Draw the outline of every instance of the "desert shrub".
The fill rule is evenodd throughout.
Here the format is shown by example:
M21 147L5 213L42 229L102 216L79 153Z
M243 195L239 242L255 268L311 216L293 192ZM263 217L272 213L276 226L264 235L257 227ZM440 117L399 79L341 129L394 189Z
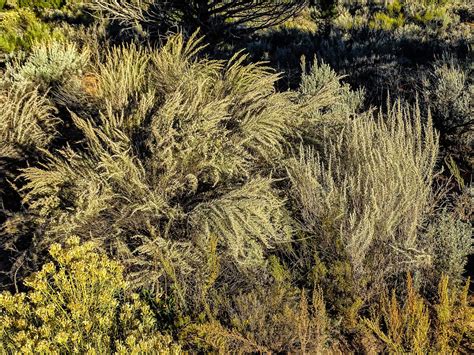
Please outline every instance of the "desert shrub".
M395 29L404 25L404 17L402 13L400 13L395 17L392 15L381 12L376 12L374 16L373 20L369 23L371 28L375 29L390 30Z
M220 277L231 283L240 283L264 269L266 253L281 243L290 241L292 233L283 199L274 188L271 173L272 164L283 156L285 137L291 130L290 120L295 108L288 93L275 93L274 82L279 77L260 65L243 65L245 58L237 56L228 62L200 60L194 56L200 45L195 40L187 43L178 34L157 52L139 50L132 46L109 52L98 69L99 114L93 119L72 114L73 123L85 136L78 148L68 147L48 156L45 166L24 169L24 200L39 223L45 223L45 238L34 243L35 253L57 240L67 231L86 238L94 231L107 233L100 243L125 260L134 273L137 284L164 286L163 280L171 281L181 303L199 293L195 288L200 285L192 271L201 269L203 274L208 273L205 264L209 241L217 237L217 251L222 265ZM243 277L235 278L236 269Z
M458 64L454 58L450 58L446 57L434 62L432 71L424 78L425 99L433 112L437 125L444 130L468 129L469 125L472 125L472 112L473 108L472 99L474 92L474 85L470 79L470 73L469 69L464 69Z
M140 31L145 30L147 35L154 35L160 31L166 31L173 27L180 27L192 33L200 28L210 39L218 37L222 38L230 34L247 33L279 24L301 11L305 6L306 2L302 0L291 0L282 2L245 0L235 3L227 1L191 0L186 2L178 1L168 1L164 3L160 1L148 1L94 0L91 4L93 9L100 12L109 19L119 22L128 28L136 28Z
M91 352L113 352L122 353L155 351L161 353L178 352L180 348L172 344L171 338L156 331L155 319L149 307L135 294L128 295L121 267L118 263L98 254L93 243L80 244L78 238L69 238L67 242L67 248L63 248L58 244L53 244L50 248L51 262L46 263L39 272L35 273L25 281L28 291L13 295L6 291L0 295L0 347L2 351L41 352L70 352L74 353Z
M13 81L24 83L30 83L40 88L44 92L56 85L63 83L70 77L80 73L88 62L88 58L89 54L87 48L83 48L80 53L75 44L67 42L52 41L54 42L44 42L32 47L31 52L23 63L16 63L7 70L7 75L11 76Z
M435 280L440 279L441 274L445 274L449 279L453 283L457 286L463 282L463 274L465 270L467 262L467 257L474 252L474 248L472 234L472 229L469 225L456 218L456 216L443 212L435 222L429 225L425 236L427 245L431 246L432 250L434 270L436 274Z
M395 0L387 3L385 7L384 11L378 11L373 14L373 18L369 23L370 27L376 29L380 29L389 31L403 26L407 23L416 23L423 26L431 26L445 28L453 21L450 10L449 1L401 1Z
M16 50L29 50L35 42L39 42L52 39L58 39L62 37L61 31L39 20L34 13L29 9L18 9L16 10L0 13L0 52L10 53Z
M343 7L337 17L333 20L332 25L336 28L341 28L347 30L355 29L360 28L367 25L368 23L369 14L366 8L356 10L353 16L347 7Z
M318 26L312 17L314 12L312 9L305 9L299 13L277 26L272 27L273 30L283 29L290 30L296 30L309 33L314 33L318 30Z
M471 231L467 223L473 214L464 166L454 163L451 151L444 162L453 176L450 193L441 176L433 184L439 137L432 126L430 112L437 127L469 135L471 74L462 61L462 50L470 37L446 3L390 2L389 6L356 4L338 6L335 24L315 9L304 11L282 24L243 36L257 24L248 22L221 46L207 46L195 35L170 35L156 46L151 40L171 23L159 23L158 2L100 0L95 24L87 28L73 24L61 29L69 40L55 40L51 25L44 25L51 35L14 48L0 79L0 288L22 285L28 292L0 296L0 346L4 352L22 345L25 352L41 349L52 352L178 352L170 336L191 352L241 352L316 353L357 351L377 339L391 352L456 352L466 334L467 297L458 295L467 256L472 250ZM70 2L59 10L34 8L35 14L55 25L75 6ZM422 9L439 6L452 21L445 28L437 17ZM69 235L76 235L87 243L63 248ZM286 78L256 60L269 59L274 68L288 71ZM459 61L443 58L431 66L430 61L445 50ZM141 34L125 32L119 23L143 28ZM388 90L401 98L395 105L384 101ZM238 46L251 48L252 54L233 53ZM381 21L374 30L369 22L374 16ZM406 271L413 274L414 281L404 282ZM300 55L317 59L308 64ZM421 89L420 106L414 91Z
M141 95L153 97L154 92L147 93L148 80L147 71L150 58L149 54L134 45L128 48L117 47L110 50L107 54L107 59L104 63L100 63L96 66L94 75L97 79L97 96L103 100L109 103L118 111L125 109L131 104L135 104ZM141 115L136 118L143 119L147 112L141 112ZM148 101L144 100L141 102L145 103ZM116 79L120 76L120 80ZM138 127L140 122L137 122Z
M430 107L435 125L443 134L443 140L446 148L446 152L455 157L457 163L461 169L463 178L469 179L469 173L472 169L472 144L474 137L472 133L472 129L474 122L472 118L473 108L472 98L474 93L474 85L471 78L471 68L451 55L444 54L441 58L435 61L430 69L425 73L421 75L421 87L426 107Z
M322 290L317 288L311 292L311 297L308 301L308 293L304 290L299 290L291 285L290 272L274 259L271 259L274 280L273 284L267 287L259 287L251 291L239 293L218 303L219 309L215 312L220 316L202 324L194 324L186 328L181 335L183 340L206 351L235 352L287 352L320 353L328 350L330 345L330 321L327 313Z
M384 12L375 12L373 16L373 20L369 22L369 26L374 29L391 30L403 26L405 21L405 17L402 9L402 5L399 0L394 0L386 3L386 7Z
M428 1L422 1L418 2L412 1L407 1L403 8L411 20L422 25L429 25L434 24L446 28L453 20L451 10L452 1L448 0L432 0Z
M467 298L468 286L459 291L449 291L448 286L448 277L444 276L439 282L438 298L432 310L427 303L417 292L412 283L412 278L407 276L407 293L403 303L399 303L394 291L390 297L386 294L382 296L380 314L376 314L370 319L363 320L368 328L375 333L380 340L384 343L388 351L392 353L403 353L408 352L418 354L430 352L450 353L459 349L460 341L467 330L471 311L468 305Z
M424 267L429 261L426 245L420 245L419 230L425 219L424 212L430 200L432 175L438 149L437 136L430 123L422 127L419 111L403 107L398 103L383 117L362 116L349 122L338 136L328 139L320 152L310 147L301 148L300 157L288 160L287 167L292 186L290 192L296 205L302 230L314 236L316 244L327 245L340 244L348 258L354 277L362 288L363 280L368 281L372 288L379 286L390 276L403 271L401 265L410 268ZM364 290L364 297L370 297L370 292ZM376 275L371 272L374 267L378 270Z
M363 105L364 99L364 89L352 90L349 84L342 82L343 76L337 74L328 64L323 62L319 63L316 57L308 71L305 61L303 56L301 81L298 88L299 100L303 102L311 101L316 98L315 102L310 104L311 110L308 112L312 120L316 121L320 120L322 116L329 117L339 116L343 120L350 115L358 112Z
M269 292L257 291L237 297L234 301L234 313L231 318L232 327L226 327L216 321L190 327L187 331L192 343L212 351L231 352L235 351L246 352L272 352L299 351L312 353L327 350L327 320L323 301L320 294L316 293L310 308L305 296L295 305L283 294L270 290Z

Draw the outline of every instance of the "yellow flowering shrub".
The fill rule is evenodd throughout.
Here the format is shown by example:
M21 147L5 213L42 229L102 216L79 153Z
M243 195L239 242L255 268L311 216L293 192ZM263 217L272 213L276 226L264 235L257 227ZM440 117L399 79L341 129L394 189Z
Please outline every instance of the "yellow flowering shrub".
M122 354L151 352L158 353L179 352L179 348L172 345L172 338L156 331L156 321L150 307L141 300L137 294L127 295L127 284L123 277L122 268L119 263L97 253L92 242L80 244L78 238L70 238L65 249L57 243L51 246L50 253L53 260L43 266L42 270L32 275L24 284L30 288L28 292L14 294L4 292L0 294L0 353L12 352L31 353L117 353Z

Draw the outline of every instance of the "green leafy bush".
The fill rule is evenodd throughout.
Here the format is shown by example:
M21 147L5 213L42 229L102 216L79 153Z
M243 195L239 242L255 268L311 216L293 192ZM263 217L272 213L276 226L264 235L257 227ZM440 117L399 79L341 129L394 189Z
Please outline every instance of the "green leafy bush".
M28 50L32 47L34 43L54 39L58 39L62 37L61 31L39 20L34 13L29 9L16 9L18 10L8 11L0 13L0 52L10 53L17 50Z
M18 5L21 7L37 8L42 9L58 9L65 5L66 4L66 0L18 0Z

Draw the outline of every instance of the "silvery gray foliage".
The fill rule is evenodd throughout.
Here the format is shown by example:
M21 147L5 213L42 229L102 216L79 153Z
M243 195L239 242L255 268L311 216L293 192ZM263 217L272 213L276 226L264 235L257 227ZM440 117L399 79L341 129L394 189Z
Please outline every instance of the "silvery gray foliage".
M454 58L446 55L434 63L432 70L425 76L423 81L424 89L424 96L433 113L438 125L443 128L449 130L454 130L458 128L467 129L473 125L474 121L474 84L471 73L471 69L462 67Z
M437 278L442 274L447 275L452 282L459 283L463 281L463 275L467 262L467 257L474 252L474 247L473 230L471 226L444 211L439 217L436 222L429 226L424 239L427 247L431 249L431 253L433 258L432 262Z
M7 74L14 82L23 83L30 83L44 91L46 91L51 85L64 83L70 77L83 71L89 60L89 51L86 49L79 49L76 44L69 42L52 41L41 43L32 48L31 53L22 60L18 58L7 65Z

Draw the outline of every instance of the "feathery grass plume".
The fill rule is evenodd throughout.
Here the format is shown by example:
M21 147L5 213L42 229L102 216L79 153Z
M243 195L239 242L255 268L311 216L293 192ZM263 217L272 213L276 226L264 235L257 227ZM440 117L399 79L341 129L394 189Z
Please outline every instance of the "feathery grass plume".
M43 42L33 46L31 52L24 63L16 63L10 64L8 70L14 81L24 83L32 82L31 83L40 87L42 91L46 91L52 86L61 84L68 80L71 76L78 74L84 69L89 60L89 53L86 47L79 50L75 44L71 42L55 41L49 41Z
M120 354L151 351L161 353L180 353L180 348L172 342L171 337L163 335L156 330L156 321L150 308L137 294L128 294L128 284L124 281L120 264L97 252L93 243L80 244L78 238L69 238L65 249L58 244L54 244L49 248L53 261L45 264L40 271L32 275L25 283L30 291L13 295L8 292L0 293L0 349L4 352L19 351L29 353L38 352L106 352L115 351Z
M9 145L23 149L34 149L46 147L54 137L56 133L56 127L58 120L54 115L55 109L46 97L38 93L36 89L31 88L26 85L11 85L0 90L0 139L3 146Z
M239 188L237 188L214 200L197 205L190 215L191 227L197 231L197 238L209 238L213 235L219 236L219 241L225 251L224 259L236 263L239 269L259 270L255 267L261 267L265 259L264 251L270 249L279 243L289 242L291 238L291 230L283 207L284 201L277 197L271 186L271 180L262 178L256 178Z
M227 62L196 59L200 41L196 36L186 43L180 34L169 39L165 47L152 53L132 47L122 47L108 51L97 73L99 96L103 96L99 114L90 113L82 118L72 112L72 121L85 137L79 146L64 148L48 156L44 166L24 168L23 175L27 182L22 191L29 210L42 225L45 236L35 243L35 253L66 234L73 233L87 240L92 235L103 236L100 244L122 259L134 278L134 285L154 284L157 290L171 284L177 300L184 305L205 292L202 285L218 278L226 279L230 284L241 283L247 278L237 276L251 266L263 262L268 251L290 240L291 234L283 199L273 190L270 175L277 160L282 158L295 107L288 94L277 94L272 86L279 77L260 65L243 65L244 57L236 57ZM217 238L216 255L228 268L221 268L219 276L205 265L212 258L210 245L213 238ZM191 270L202 270L198 273L193 281ZM150 271L157 279L146 277Z
M348 123L346 128L334 139L328 139L322 152L316 152L310 147L302 148L299 159L295 158L288 163L288 171L292 184L291 191L300 215L302 228L312 235L321 243L330 245L340 240L357 277L378 278L373 286L377 286L377 282L384 282L388 276L396 274L406 267L417 267L427 262L427 245L420 245L418 230L424 221L424 212L430 197L430 189L438 147L437 138L429 120L427 126L422 126L420 114L417 109L412 110L397 103L387 112L386 117L380 116L376 119L363 116ZM379 271L376 275L370 271L376 264Z
M107 50L105 54L105 61L97 63L94 75L97 79L97 96L110 103L113 108L118 111L128 108L128 105L133 104L139 99L139 96L145 93L148 83L147 81L148 77L147 72L149 57L147 51L134 45L114 47Z

